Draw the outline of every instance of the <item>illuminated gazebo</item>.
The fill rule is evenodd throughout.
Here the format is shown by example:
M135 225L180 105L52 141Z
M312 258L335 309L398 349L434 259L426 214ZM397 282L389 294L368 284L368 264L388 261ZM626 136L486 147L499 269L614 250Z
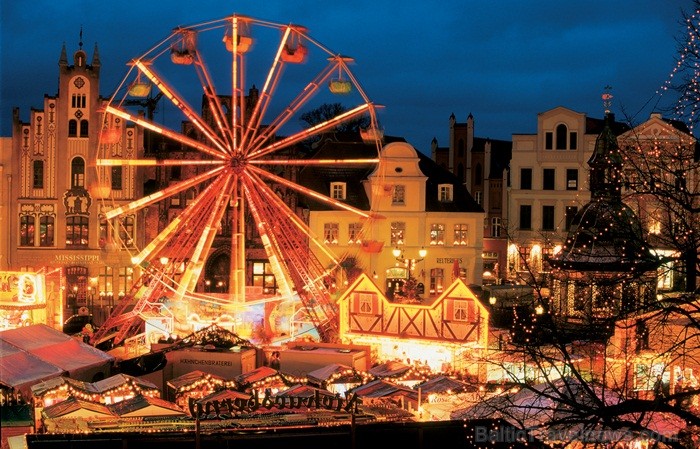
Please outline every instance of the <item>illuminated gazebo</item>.
M619 150L616 137L610 127L611 116L607 114L604 128L596 141L594 152L589 160L591 201L584 206L574 218L563 249L548 260L553 268L552 275L554 279L550 307L562 324L569 325L582 330L596 324L609 324L616 318L644 308L655 298L656 269L659 261L645 241L640 221L634 211L622 201L623 173L623 160ZM603 333L598 325L595 329L595 334L604 338L613 330L611 325Z

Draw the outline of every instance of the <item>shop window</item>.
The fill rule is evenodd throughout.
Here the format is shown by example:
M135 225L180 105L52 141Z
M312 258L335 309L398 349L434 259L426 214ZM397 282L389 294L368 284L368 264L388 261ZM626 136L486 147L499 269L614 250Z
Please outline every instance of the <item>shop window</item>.
M430 294L433 295L442 293L444 289L444 269L440 268L435 268L430 270Z

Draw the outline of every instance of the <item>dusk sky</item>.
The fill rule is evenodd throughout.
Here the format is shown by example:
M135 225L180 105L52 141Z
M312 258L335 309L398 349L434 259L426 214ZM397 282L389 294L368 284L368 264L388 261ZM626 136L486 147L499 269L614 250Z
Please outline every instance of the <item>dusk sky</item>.
M449 116L453 113L463 123L470 112L474 115L476 136L510 140L513 134L536 133L536 115L559 105L599 118L603 116L601 95L606 84L612 86L614 112L620 118L629 114L636 123L643 121L660 98L656 93L670 75L677 52L677 40L682 34L681 9L691 10L693 0L591 0L584 2L553 0L486 0L402 1L387 0L319 1L257 0L139 1L37 0L33 1L1 0L0 47L1 58L0 136L11 136L12 107L20 107L21 120L28 121L30 108L43 108L43 96L57 94L58 61L62 44L66 43L69 59L77 48L82 25L84 47L90 59L97 42L102 63L101 94L108 98L126 73L126 63L168 36L173 28L221 18L234 13L285 24L294 23L307 27L311 36L333 50L355 58L354 72L372 101L385 106L377 116L387 135L402 137L427 155L434 136L442 146L447 145ZM659 104L669 100L666 94Z

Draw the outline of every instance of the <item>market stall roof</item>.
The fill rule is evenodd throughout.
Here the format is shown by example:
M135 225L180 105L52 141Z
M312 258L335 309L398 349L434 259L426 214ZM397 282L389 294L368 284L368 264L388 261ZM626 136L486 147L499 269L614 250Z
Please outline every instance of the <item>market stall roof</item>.
M45 361L11 344L0 339L0 384L11 388L18 389L27 388L33 384L45 380L60 376L66 372L61 368Z
M76 399L77 398L70 398L66 400L52 405L43 409L42 414L45 418L54 419L59 418L78 417L113 417L114 415L110 410L108 406L98 403Z
M433 393L438 394L450 394L472 390L473 391L477 389L476 387L465 382L442 375L428 380L414 387L415 390L420 388L423 394L429 394Z
M186 416L185 412L175 404L162 399L139 395L133 398L125 400L115 404L111 404L109 408L111 412L120 417L137 417L160 416Z
M333 375L342 375L341 380L346 380L349 378L358 378L358 382L362 380L361 376L359 376L354 368L344 364L335 363L320 368L307 373L307 377L309 381L319 384L329 380Z
M224 378L214 374L208 373L200 370L196 370L185 374L167 381L167 385L176 390L176 391L184 387L187 387L206 379L209 379L216 383L224 384L225 380Z
M50 327L42 324L7 330L0 332L0 384L22 391L27 395L31 394L30 387L36 383L64 375L74 376L87 369L113 363L113 357L95 348Z

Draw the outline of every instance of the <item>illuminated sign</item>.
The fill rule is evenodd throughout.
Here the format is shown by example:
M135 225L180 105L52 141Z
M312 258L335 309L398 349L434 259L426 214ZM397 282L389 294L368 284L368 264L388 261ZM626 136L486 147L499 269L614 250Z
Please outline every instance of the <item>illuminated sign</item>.
M389 279L407 279L408 277L408 269L404 267L393 267L386 270L386 277Z
M4 271L0 273L0 307L11 308L30 308L45 305L44 286L44 276L28 272L10 272Z
M273 408L280 409L321 409L339 411L343 410L347 412L358 412L358 407L363 401L354 393L346 394L345 398L337 394L333 396L322 394L317 390L313 396L272 396L269 390L266 390L265 395L261 400L256 389L249 398L228 398L222 401L214 400L202 403L191 397L187 400L191 416L201 419L205 419L213 414L218 418L226 416L231 417L241 413L247 413L262 409L269 410Z

